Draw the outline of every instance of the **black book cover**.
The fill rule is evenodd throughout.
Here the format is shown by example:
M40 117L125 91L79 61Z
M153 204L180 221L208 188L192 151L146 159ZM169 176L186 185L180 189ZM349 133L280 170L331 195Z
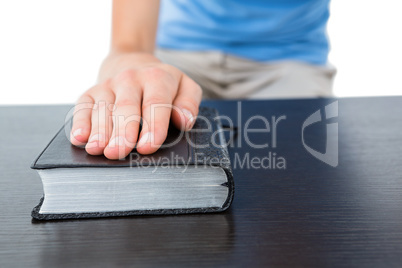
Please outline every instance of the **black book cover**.
M110 160L103 156L94 156L87 154L85 150L72 145L67 138L71 127L71 121L61 128L55 136L32 164L30 168L35 169L70 168L93 167L105 168L110 167L136 167L140 162L142 166L144 165L154 165L161 158L180 162L170 163L173 165L204 165L219 166L224 170L227 176L229 193L225 204L221 207L186 209L171 209L149 210L121 211L115 212L52 214L43 214L39 213L44 197L43 197L38 205L32 210L32 217L39 220L51 220L81 218L112 217L117 216L144 215L159 215L197 213L220 212L226 210L232 203L234 192L234 181L222 126L219 119L218 113L215 109L207 107L200 107L199 114L192 130L187 132L181 132L172 126L169 129L167 138L164 145L174 144L160 149L152 155L142 156L137 153L134 149L129 156L121 160Z

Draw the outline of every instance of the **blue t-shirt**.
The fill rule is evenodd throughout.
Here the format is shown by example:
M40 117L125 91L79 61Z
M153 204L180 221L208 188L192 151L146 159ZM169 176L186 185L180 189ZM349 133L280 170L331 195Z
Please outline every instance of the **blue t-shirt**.
M157 40L158 47L172 49L196 51L215 50L241 57L259 61L297 60L315 64L326 64L329 47L326 32L326 26L329 15L329 0L161 0L161 7Z

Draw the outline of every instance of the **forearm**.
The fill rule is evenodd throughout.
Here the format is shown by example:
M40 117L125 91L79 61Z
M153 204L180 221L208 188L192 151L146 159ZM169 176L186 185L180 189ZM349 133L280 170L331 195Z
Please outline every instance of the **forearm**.
M131 68L136 64L151 63L159 62L153 55L155 47L155 43L159 9L159 0L113 0L113 6L111 44L110 52L103 62L99 72L98 82L102 82L126 69Z
M125 53L136 52L153 53L155 46L156 35L159 11L159 0L114 0L113 3L112 26L111 43L110 53Z

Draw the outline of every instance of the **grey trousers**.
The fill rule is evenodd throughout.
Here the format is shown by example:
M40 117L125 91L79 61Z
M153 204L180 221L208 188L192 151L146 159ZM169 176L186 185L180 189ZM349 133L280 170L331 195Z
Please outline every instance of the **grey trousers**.
M157 49L154 54L162 61L176 67L185 73L203 88L203 99L251 99L274 98L302 98L325 97L333 96L332 87L336 70L332 65L323 66L313 65L305 63L293 61L269 62L257 62L214 51L181 51L177 50Z

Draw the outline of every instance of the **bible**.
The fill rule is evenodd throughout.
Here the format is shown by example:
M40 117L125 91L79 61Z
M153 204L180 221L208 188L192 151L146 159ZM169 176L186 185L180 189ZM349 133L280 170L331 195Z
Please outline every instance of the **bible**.
M39 203L32 211L32 217L38 220L51 220L142 215L162 215L217 212L221 212L227 209L232 203L234 192L234 182L223 128L218 113L214 108L201 107L192 131L182 132L170 125L167 137L161 149L150 155L139 155L135 149L126 158L119 160L110 160L103 156L93 156L86 153L85 149L73 146L68 139L71 126L71 120L64 125L32 164L31 168L37 170L42 180L44 194Z

